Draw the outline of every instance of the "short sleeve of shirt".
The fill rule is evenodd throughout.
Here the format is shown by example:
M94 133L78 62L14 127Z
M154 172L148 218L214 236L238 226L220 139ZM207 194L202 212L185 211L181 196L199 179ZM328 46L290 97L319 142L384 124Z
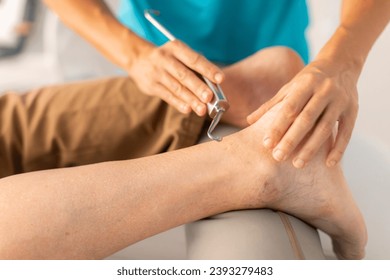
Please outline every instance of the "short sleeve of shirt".
M308 23L307 5L305 0L176 0L121 0L119 12L119 18L121 22L142 37L157 45L164 44L167 40L159 31L144 18L144 9L160 10L158 19L174 36L205 56L210 60L218 63L229 64L236 62L250 55L263 48L274 46L286 46L292 48L300 54L304 61L308 62L308 50L305 33Z

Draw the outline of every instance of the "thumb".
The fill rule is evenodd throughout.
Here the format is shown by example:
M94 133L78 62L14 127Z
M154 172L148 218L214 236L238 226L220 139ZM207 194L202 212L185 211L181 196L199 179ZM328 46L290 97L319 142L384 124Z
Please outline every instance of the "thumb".
M249 115L248 115L246 119L249 125L251 125L261 118L262 116L276 104L279 103L282 98L275 96L275 97L271 99L262 105L256 110Z

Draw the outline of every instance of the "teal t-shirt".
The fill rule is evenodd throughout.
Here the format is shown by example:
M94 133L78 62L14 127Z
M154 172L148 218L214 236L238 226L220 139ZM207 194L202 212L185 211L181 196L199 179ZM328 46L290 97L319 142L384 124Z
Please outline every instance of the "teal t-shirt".
M308 24L308 12L305 0L121 0L119 15L120 21L142 37L160 46L168 41L144 16L144 9L152 9L160 11L160 15L156 18L164 26L177 38L212 61L224 64L230 64L238 61L254 53L260 49L271 46L287 46L297 51L306 62L308 61L308 49L305 35L305 31Z

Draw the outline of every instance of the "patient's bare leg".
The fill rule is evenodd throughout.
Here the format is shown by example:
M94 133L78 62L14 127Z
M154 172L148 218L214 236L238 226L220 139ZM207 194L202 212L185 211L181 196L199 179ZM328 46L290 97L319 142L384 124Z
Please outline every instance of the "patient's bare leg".
M8 177L0 180L0 258L83 258L103 258L118 250L147 237L176 226L229 210L256 208L275 208L294 215L329 233L333 240L336 253L340 258L362 258L366 242L366 233L363 219L348 189L339 166L327 168L323 163L328 148L326 144L313 162L304 169L296 169L286 162L276 163L258 140L262 138L264 125L272 119L276 107L256 123L238 133L225 138L221 143L211 142L164 154L134 160L111 162L72 168L37 172Z

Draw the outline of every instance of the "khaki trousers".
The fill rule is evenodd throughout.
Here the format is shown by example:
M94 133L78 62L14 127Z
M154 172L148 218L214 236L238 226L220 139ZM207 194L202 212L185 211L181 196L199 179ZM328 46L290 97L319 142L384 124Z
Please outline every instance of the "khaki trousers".
M7 92L0 97L0 178L19 173L38 170L82 165L105 161L130 159L178 149L196 144L205 118L200 118L194 114L184 115L157 98L146 95L140 92L131 79L123 77L48 87L21 94Z

